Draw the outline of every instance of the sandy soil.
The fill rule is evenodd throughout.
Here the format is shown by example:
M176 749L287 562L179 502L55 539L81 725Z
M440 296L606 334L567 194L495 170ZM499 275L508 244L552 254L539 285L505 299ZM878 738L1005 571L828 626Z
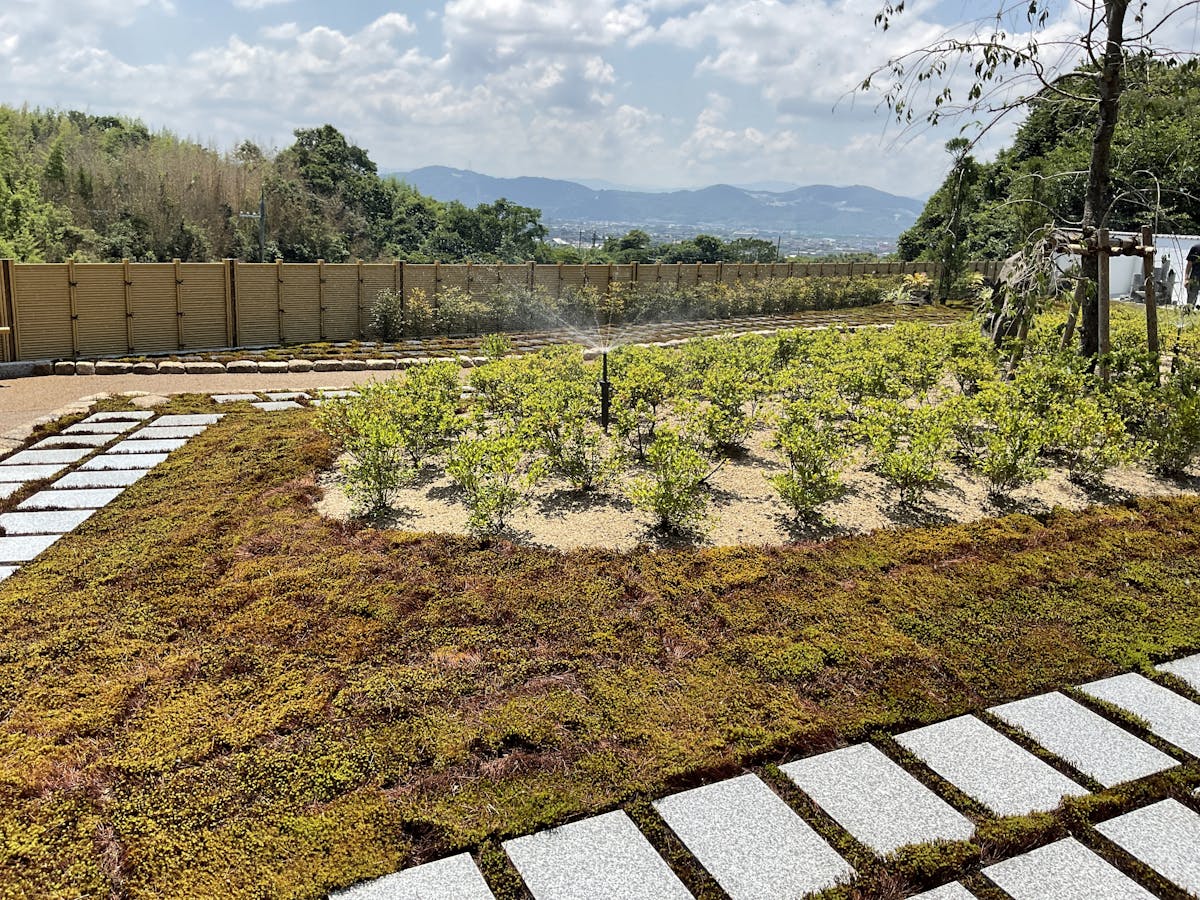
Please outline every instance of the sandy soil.
M825 525L797 523L766 477L784 470L778 456L766 446L770 431L760 428L743 455L730 459L711 479L711 504L704 533L682 538L663 536L654 530L652 516L631 507L621 487L637 474L634 468L605 490L582 495L569 490L565 484L545 481L531 489L526 507L513 515L504 536L519 542L564 550L589 547L626 551L641 543L659 546L682 543L716 546L783 543L870 532L884 528L963 522L1016 512L1038 514L1059 507L1075 510L1137 496L1194 494L1200 486L1200 478L1183 483L1158 477L1145 469L1126 467L1108 472L1103 484L1089 490L1069 481L1065 470L1047 470L1046 478L1014 492L1001 506L988 499L985 480L956 466L947 467L942 483L916 508L901 507L887 483L860 464L844 471L845 496L820 508L827 520ZM394 514L376 525L420 532L467 533L467 511L452 480L431 469L420 480L396 492L393 503ZM351 516L351 507L335 471L322 476L325 493L317 508L325 516L345 520Z

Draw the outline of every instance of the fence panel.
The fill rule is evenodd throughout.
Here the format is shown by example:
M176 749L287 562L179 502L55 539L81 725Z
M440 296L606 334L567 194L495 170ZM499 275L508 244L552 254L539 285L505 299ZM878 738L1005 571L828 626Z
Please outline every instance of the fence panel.
M389 264L364 264L361 268L362 308L360 316L360 330L363 335L370 335L370 320L371 310L378 297L379 293L385 290L395 290L398 286L399 265Z
M87 356L117 355L129 352L126 324L125 291L123 267L110 264L74 264L73 269L76 291L76 321L78 337L78 353Z
M438 286L437 280L438 276L433 265L404 265L403 294L406 303L411 302L416 291L424 295L425 303L434 304L436 291Z
M272 264L240 263L236 267L237 299L237 340L240 345L251 347L280 344L279 286L276 266Z
M227 326L229 311L226 294L226 266L221 263L182 263L179 267L179 277L182 283L179 288L183 340L181 349L195 349L225 347L230 343Z
M36 359L74 356L71 299L67 264L14 264L12 268L13 296L17 336L17 355L19 359Z
M174 296L175 269L173 264L146 263L129 265L129 288L132 331L132 352L140 354L172 351L178 349L178 330Z
M10 295L7 284L9 261L0 261L0 329L9 329L8 332L0 331L0 361L8 362L15 358L15 354L11 349L15 340L13 333L14 325L9 311Z
M281 338L283 342L291 344L316 342L322 340L322 331L319 272L318 264L287 264L280 267L282 281L281 288Z
M436 273L439 279L437 286L439 293L454 288L464 290L468 289L468 278L472 267L464 264L444 264L439 266Z
M322 268L325 280L323 294L325 335L328 340L343 341L352 340L360 336L359 315L358 305L359 299L358 266L354 264L327 264Z

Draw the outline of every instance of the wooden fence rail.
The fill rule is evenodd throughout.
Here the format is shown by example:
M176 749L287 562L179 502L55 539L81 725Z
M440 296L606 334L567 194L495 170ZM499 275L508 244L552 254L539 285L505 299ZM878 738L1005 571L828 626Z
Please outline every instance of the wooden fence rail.
M364 338L371 304L381 289L393 289L408 299L418 288L436 304L439 293L455 287L483 296L498 286L516 286L560 296L565 289L591 287L604 290L617 283L677 286L819 276L937 274L936 263L773 263L542 265L532 263L503 265L374 263L245 263L232 260L209 263L85 263L31 264L0 259L0 361L134 355ZM999 262L971 263L971 269L995 276Z

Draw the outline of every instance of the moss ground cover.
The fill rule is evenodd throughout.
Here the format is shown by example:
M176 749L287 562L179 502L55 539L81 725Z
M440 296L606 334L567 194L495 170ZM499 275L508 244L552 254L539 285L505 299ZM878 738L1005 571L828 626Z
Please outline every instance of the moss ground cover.
M1023 516L773 548L558 553L485 540L413 534L332 523L314 514L315 473L331 465L333 450L307 410L266 416L241 409L193 441L0 590L0 897L308 897L463 847L479 845L757 766L1200 649L1200 499L1153 500L1035 519ZM1068 815L987 828L972 859L1069 826ZM961 848L900 864L902 871L939 871ZM1192 767L1173 777L1179 791L1200 781ZM200 409L201 400L174 400L174 411ZM885 866L875 883L899 883Z

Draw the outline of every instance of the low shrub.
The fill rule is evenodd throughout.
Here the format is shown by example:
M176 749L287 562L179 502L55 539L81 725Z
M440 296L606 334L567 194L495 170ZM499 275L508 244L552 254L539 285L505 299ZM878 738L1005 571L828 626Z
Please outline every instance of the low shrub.
M945 461L951 426L942 410L935 406L921 405L913 408L894 402L879 401L869 406L857 425L870 445L877 473L898 491L900 504L913 506L939 481Z
M406 450L402 434L398 427L399 385L393 381L364 385L357 397L325 400L318 413L318 426L338 443L345 455L341 462L346 492L358 513L369 516L381 514L388 509L392 493L413 475L405 464Z
M656 517L658 527L666 531L687 531L699 527L703 521L708 501L705 480L711 473L711 466L694 444L673 427L664 425L659 428L646 453L646 463L650 475L635 479L630 485L628 495L635 507L651 513Z
M482 533L494 532L503 528L509 516L523 504L530 481L520 470L524 459L522 442L516 434L509 432L465 438L458 441L450 454L446 469L447 474L463 489L469 514L468 525L474 531Z
M780 451L787 466L786 472L770 476L770 480L786 504L791 507L798 519L813 519L818 507L842 495L841 467L848 455L845 437L832 423L837 413L837 403L831 397L824 407L811 403L791 403L787 405L773 437L772 446Z
M380 341L391 342L399 340L402 336L404 328L404 302L401 294L391 289L380 290L370 310L369 319L370 332Z

